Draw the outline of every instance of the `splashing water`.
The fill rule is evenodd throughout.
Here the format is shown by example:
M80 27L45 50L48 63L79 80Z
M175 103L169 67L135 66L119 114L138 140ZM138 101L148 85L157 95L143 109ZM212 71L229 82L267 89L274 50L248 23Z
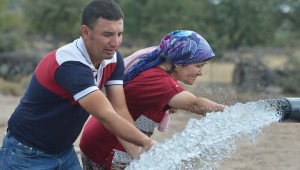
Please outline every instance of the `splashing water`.
M227 108L222 112L216 112L208 113L206 117L201 119L190 119L185 129L180 133L174 134L171 139L168 139L164 142L156 145L147 152L141 155L140 160L134 160L125 170L169 170L190 169L211 170L216 169L223 159L233 157L236 153L236 140L247 140L252 143L255 143L257 135L264 128L273 122L277 122L281 117L281 116L276 109L263 100L254 102L249 102L244 104L238 103L233 106Z

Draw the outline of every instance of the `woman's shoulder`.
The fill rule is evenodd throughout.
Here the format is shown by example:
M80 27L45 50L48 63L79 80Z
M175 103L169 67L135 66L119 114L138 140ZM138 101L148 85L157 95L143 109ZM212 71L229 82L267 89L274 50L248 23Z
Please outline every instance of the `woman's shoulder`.
M180 86L178 82L172 77L163 69L159 67L153 67L139 74L141 75L137 76L139 81L149 85L150 84L156 84L159 86L164 86L169 87L173 86L174 87L178 87Z
M142 73L151 74L155 73L155 75L170 76L165 70L159 67L154 67L150 68L142 72Z

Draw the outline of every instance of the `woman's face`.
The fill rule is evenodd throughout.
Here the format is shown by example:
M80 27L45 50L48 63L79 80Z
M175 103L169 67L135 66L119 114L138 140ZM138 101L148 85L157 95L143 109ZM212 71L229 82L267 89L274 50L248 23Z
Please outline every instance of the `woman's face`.
M202 76L203 74L203 67L208 63L206 62L200 62L198 63L192 64L184 66L177 66L175 69L173 77L177 80L178 80L184 83L185 84L191 85L194 84L195 81L198 76Z

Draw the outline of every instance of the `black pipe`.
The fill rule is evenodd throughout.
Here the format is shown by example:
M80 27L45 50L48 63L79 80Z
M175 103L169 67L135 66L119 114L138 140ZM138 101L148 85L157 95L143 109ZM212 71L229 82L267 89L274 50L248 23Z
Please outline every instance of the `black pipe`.
M300 122L300 98L282 98L278 99L267 99L267 102L271 104L270 105L276 108L278 112L281 117L279 120L279 122Z

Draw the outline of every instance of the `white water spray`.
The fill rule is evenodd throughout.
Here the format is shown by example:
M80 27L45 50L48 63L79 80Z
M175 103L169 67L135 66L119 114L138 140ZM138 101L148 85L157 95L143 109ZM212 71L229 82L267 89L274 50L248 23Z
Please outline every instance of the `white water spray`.
M227 108L222 112L216 112L208 113L206 117L201 119L190 119L186 127L182 132L174 134L171 139L169 139L162 143L159 143L149 150L148 152L141 155L140 160L134 160L125 170L171 170L188 169L215 170L223 159L233 157L236 153L236 144L237 140L246 140L252 143L255 143L257 135L265 127L273 122L277 122L281 116L275 108L270 106L269 104L262 100L262 101L251 102L244 104L238 103L233 106Z

